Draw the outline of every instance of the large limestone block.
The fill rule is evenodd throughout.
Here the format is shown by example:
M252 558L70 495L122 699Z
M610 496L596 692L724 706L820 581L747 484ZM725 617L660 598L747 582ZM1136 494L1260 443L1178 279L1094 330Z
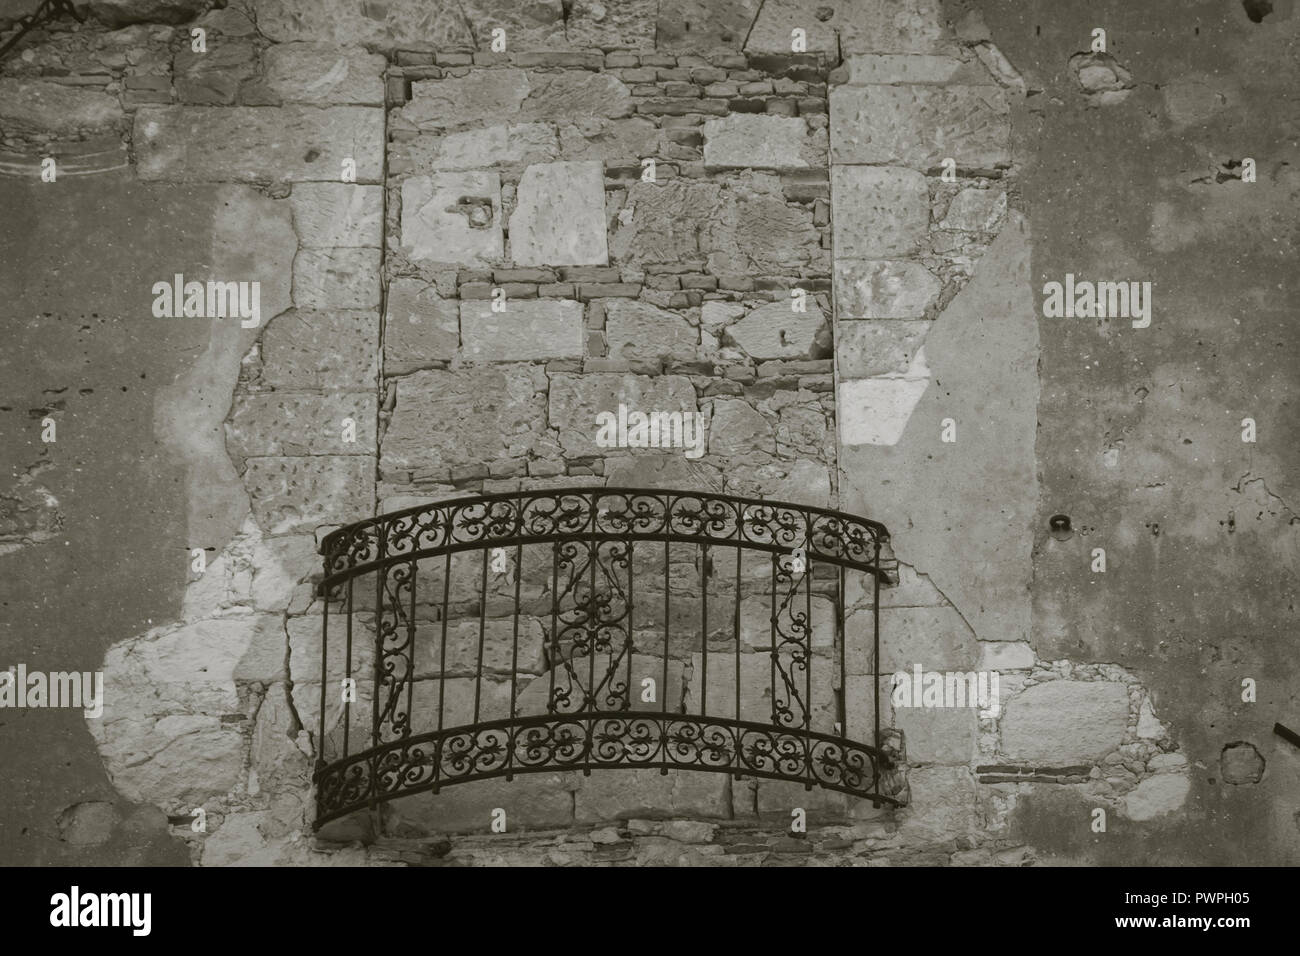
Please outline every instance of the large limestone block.
M382 238L383 195L381 186L343 183L302 183L295 186L290 196L290 204L293 211L294 229L302 248L325 249L336 247L380 247Z
M274 457L248 458L243 479L256 517L263 530L274 534L311 530L320 525L339 524L360 519L373 513L374 489L374 459L368 456L345 456Z
M835 340L837 371L842 380L858 379L906 372L924 342L931 323L926 320L894 320L890 321L844 321L837 323Z
M940 281L920 263L907 260L877 260L836 258L834 269L837 317L841 319L904 319L921 317L942 288Z
M720 118L710 119L703 124L705 166L717 168L754 168L779 169L807 167L811 164L806 154L808 131L805 119L764 114L736 113Z
M80 130L93 130L111 127L124 118L118 98L102 92L87 90L52 82L4 77L0 81L0 128L8 134L20 131L50 133L56 135L72 134Z
M988 232L994 230L1007 213L1007 196L1005 190L968 188L959 193L952 199L944 219L939 224L939 228L968 232Z
M266 328L261 341L263 383L276 388L349 389L359 390L376 387L378 373L379 315L373 312L306 312L290 310L275 317Z
M1106 754L1122 743L1128 722L1128 695L1126 685L1116 682L1055 680L1031 686L1004 703L1005 716L1001 723L1002 751L1009 759L1044 765L1058 766L1090 762Z
M300 249L294 259L293 276L294 306L308 310L378 310L381 296L380 276L381 252L377 247L336 247L328 249Z
M634 299L610 299L603 302L606 317L605 332L610 357L651 361L663 359L693 360L696 356L699 339L698 331L681 315Z
M727 327L726 334L750 357L756 360L807 358L814 344L814 339L825 323L825 315L810 295L806 302L806 310L801 313L792 309L793 300L775 302L755 308L737 322Z
M457 371L427 370L402 378L396 384L397 396L392 418L381 444L381 466L386 472L401 469L441 469L527 455L545 433L546 374L540 366L512 365L461 369Z
M837 258L877 258L911 254L925 238L929 223L929 191L925 177L917 171L895 167L855 166L833 166L831 172L835 253Z
M957 166L987 168L1010 162L1009 143L1010 123L1009 104L1000 86L965 86L945 87L901 86L839 86L830 93L832 162L894 164L924 170L939 166L946 157L954 159Z
M403 250L413 259L418 260L483 266L502 258L504 250L501 216L500 179L498 173L485 171L464 171L412 177L403 182L401 228Z
M522 106L522 116L532 120L586 124L598 118L615 119L632 115L633 101L628 87L617 77L610 73L599 73L582 70L565 70L554 73L531 74L529 78L530 90Z
M491 302L486 300L461 300L460 305L460 325L463 357L478 362L539 360L561 358L575 358L583 356L585 332L582 303L572 300L548 299L507 300L505 312L493 311Z
M1183 806L1191 789L1189 777L1180 773L1167 773L1154 775L1144 780L1124 797L1123 811L1129 819L1144 822L1179 809Z
M442 299L434 285L413 278L396 278L390 281L387 295L384 336L385 370L388 374L400 375L424 367L435 361L448 361L455 356L459 346L459 313L456 299Z
M834 692L836 668L829 658L813 657L810 668L793 661L788 653L777 653L775 664L771 653L741 653L739 660L739 719L769 725L773 723L774 702L781 726L803 729L806 716L812 731L833 733L837 718ZM692 677L685 704L687 713L712 715L735 719L737 715L736 685L737 661L734 652L709 653L706 681L703 654L692 654Z
M535 164L526 169L519 182L515 209L509 220L511 257L518 266L553 265L602 265L608 262L603 165L595 161Z
M660 0L656 38L657 47L661 52L709 54L740 50L762 5L762 0Z
M325 454L339 455L371 453L375 445L374 424L377 412L375 394L371 392L332 392L321 394L264 391L237 393L226 426L227 447L232 454L245 457L256 456ZM351 419L355 426L355 441L344 440L344 419Z
M345 158L355 161L357 183L379 183L383 168L384 118L383 109L353 106L318 108L306 106L264 107L175 107L141 108L136 114L133 139L140 179L191 182L339 182Z
M608 453L594 442L598 431L597 415L602 412L618 413L619 404L647 413L660 412L697 412L695 391L688 377L671 375L654 377L608 373L579 375L560 373L551 376L548 415L551 427L558 430L560 443L566 455L572 457L595 457Z
M881 673L911 672L918 663L924 671L971 671L979 665L979 650L973 634L956 609L949 606L935 607L882 607L880 614ZM846 617L845 628L848 642L846 646L846 667L850 674L872 673L873 638L872 633L873 619L870 609L850 610Z
M267 49L264 59L265 83L271 93L287 102L326 104L384 105L384 85L383 78L386 62L382 56L354 48L339 48L332 45L300 42L276 45Z
M894 707L893 727L903 732L909 764L930 764L969 765L974 755L977 727L978 707L914 707Z

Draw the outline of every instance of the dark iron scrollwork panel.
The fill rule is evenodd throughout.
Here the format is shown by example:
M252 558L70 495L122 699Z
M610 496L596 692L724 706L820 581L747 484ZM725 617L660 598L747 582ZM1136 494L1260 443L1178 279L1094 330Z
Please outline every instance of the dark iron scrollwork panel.
M820 786L882 803L895 803L894 749L881 743L878 680L851 683L874 668L879 655L878 609L885 527L853 515L784 503L683 491L589 488L454 499L356 523L329 534L321 545L325 560L321 700L318 740L316 825L389 799L467 782L541 771L590 771L611 767L712 771ZM872 578L875 596L868 610L846 608L845 576L855 572ZM345 685L366 684L371 699L326 707L341 674ZM851 686L871 686L872 701L849 700ZM368 711L369 737L350 726Z

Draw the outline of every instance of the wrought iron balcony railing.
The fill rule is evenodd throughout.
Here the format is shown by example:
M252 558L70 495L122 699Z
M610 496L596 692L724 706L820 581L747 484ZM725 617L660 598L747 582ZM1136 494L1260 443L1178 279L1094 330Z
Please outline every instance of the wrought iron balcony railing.
M343 527L323 539L325 611L320 652L316 825L386 800L461 783L533 772L617 767L698 770L792 781L892 804L890 747L880 739L879 608L885 527L836 511L717 494L641 489L582 488L464 497L384 515ZM861 596L846 624L847 593Z

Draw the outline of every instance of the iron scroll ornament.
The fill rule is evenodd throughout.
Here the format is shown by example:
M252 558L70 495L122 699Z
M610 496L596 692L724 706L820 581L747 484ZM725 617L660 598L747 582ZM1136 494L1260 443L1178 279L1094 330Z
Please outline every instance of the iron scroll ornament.
M863 673L862 654L879 659L879 585L891 571L881 557L889 535L883 525L848 514L789 503L693 492L592 487L464 497L396 512L342 527L323 539L325 612L322 631L316 825L380 802L459 783L533 772L641 768L712 771L797 782L892 804L894 749L881 743L878 680L868 701L849 701L849 672ZM351 725L366 708L364 699L329 706L330 624L345 634L345 682L369 682L370 745L354 752ZM851 638L845 629L845 575L861 573L872 582L871 639ZM504 597L489 586L489 556L507 553L516 559L512 615L489 617L488 606ZM661 701L649 709L634 695L633 660L644 671L648 647L660 655ZM531 651L520 636L520 619L547 620L541 653L545 676L526 672ZM542 612L522 598L526 547L536 552ZM699 700L670 699L671 665L680 675L688 666ZM682 568L698 569L699 602L682 613ZM467 603L463 582L452 588L453 560L481 569ZM741 626L742 603L767 600L766 622ZM718 555L735 556L732 590L712 566ZM871 714L861 742L848 734L850 712ZM486 637L512 623L514 639L496 647ZM834 606L833 622L813 620L829 597ZM662 584L645 569L662 555ZM375 604L358 609L357 591L372 593ZM722 689L734 708L715 709ZM508 675L508 713L500 699ZM509 650L509 666L491 659ZM373 632L357 638L356 624Z

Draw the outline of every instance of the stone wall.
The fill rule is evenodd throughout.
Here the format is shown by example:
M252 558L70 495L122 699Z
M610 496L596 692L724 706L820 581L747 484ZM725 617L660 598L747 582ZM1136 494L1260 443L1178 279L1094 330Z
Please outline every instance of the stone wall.
M1034 529L1040 498L1038 334L1023 191L1027 151L1012 129L1042 104L974 15L947 15L937 0L875 0L833 5L793 0L635 0L614 4L311 0L99 2L86 26L50 25L0 66L0 175L34 179L49 156L63 175L129 183L133 212L165 201L202 219L200 248L140 261L125 321L147 323L151 283L177 274L261 282L263 321L254 329L218 319L152 397L153 439L183 471L186 551L203 549L207 566L189 573L176 614L105 641L106 713L88 727L119 799L160 809L195 863L685 865L948 863L1021 866L1042 858L1043 813L1086 831L1094 808L1116 815L1138 840L1187 815L1195 777L1188 736L1153 692L1147 663L1034 629ZM1002 710L885 708L882 719L906 745L908 806L881 810L822 791L706 773L637 771L527 775L401 800L313 835L311 781L320 685L319 537L343 522L453 495L574 485L696 487L846 509L889 525L901 579L881 595L882 661L849 679L862 691L897 670L1000 672ZM599 444L596 415L629 410L700 413L708 424L701 453ZM0 556L54 543L64 518L43 464L14 486ZM92 804L86 847L120 838L119 813ZM674 667L675 693L698 693L688 647ZM863 633L871 597L849 593L848 633ZM1243 745L1231 759L1231 782L1260 780ZM486 835L491 809L505 806L512 832ZM793 807L809 813L806 839L788 833ZM192 48L193 26L205 30L206 51Z

